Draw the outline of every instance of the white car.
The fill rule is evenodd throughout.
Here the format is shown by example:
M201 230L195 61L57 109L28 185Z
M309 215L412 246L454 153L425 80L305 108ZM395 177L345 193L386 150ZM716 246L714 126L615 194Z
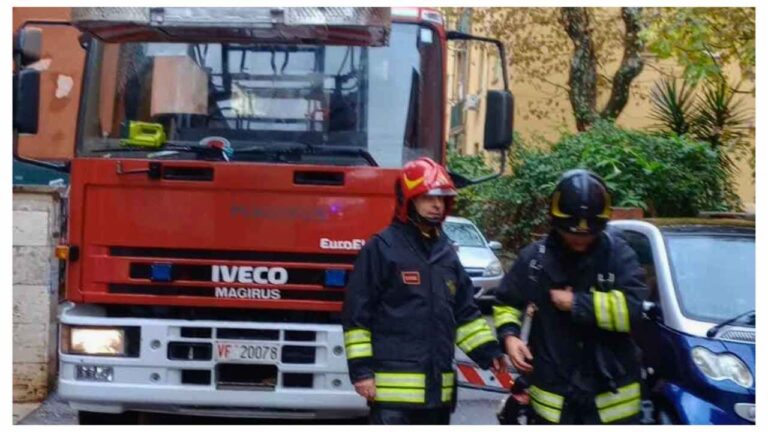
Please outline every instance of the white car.
M457 247L457 252L463 266L472 280L475 290L475 299L482 301L489 301L494 299L494 291L499 285L504 275L503 266L493 251L501 251L502 245L496 241L488 242L475 225L470 220L458 217L448 216L443 224L444 231Z

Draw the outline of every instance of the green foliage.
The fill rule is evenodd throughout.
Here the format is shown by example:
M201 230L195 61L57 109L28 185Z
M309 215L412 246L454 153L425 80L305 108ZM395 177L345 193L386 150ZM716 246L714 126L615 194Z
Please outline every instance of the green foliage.
M718 154L722 168L732 175L736 169L732 154L739 158L750 154L748 123L750 119L744 106L744 99L736 98L736 94L724 80L719 78L706 81L702 87L685 81L680 86L677 79L664 79L656 84L652 93L652 106L651 117L656 120L660 129L679 135L688 135L695 139L707 142Z
M650 8L645 15L648 25L641 35L650 51L661 59L673 58L684 67L686 78L695 82L704 79L710 79L723 76L723 66L732 63L739 63L743 78L753 80L755 75L755 8L734 7L708 8Z
M590 169L603 177L613 193L614 205L620 207L641 207L649 217L694 216L700 211L710 210L715 211L731 210L739 206L738 199L728 189L728 175L720 166L717 153L706 144L675 135L661 135L621 129L610 122L598 122L593 128L583 133L565 136L548 150L537 148L516 140L516 148L510 153L511 174L489 183L460 191L457 213L476 222L489 237L498 239L514 250L531 241L533 234L546 232L549 196L561 174L566 170L579 167ZM482 158L453 155L448 158L451 169L468 173L470 169L481 171Z

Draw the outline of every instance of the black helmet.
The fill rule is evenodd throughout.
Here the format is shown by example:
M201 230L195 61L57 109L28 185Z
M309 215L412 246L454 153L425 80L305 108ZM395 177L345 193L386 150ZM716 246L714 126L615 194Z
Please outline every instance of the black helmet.
M584 169L575 169L566 172L561 177L551 197L551 203L549 213L554 226L568 232L576 234L596 234L603 230L611 216L611 197L605 182L596 174Z

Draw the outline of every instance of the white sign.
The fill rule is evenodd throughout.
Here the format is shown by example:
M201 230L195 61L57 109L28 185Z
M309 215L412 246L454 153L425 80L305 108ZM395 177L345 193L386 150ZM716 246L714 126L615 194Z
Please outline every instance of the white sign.
M221 360L237 362L260 363L278 363L280 350L278 345L273 344L255 343L239 343L217 342L217 359Z
M343 240L335 240L324 238L320 238L320 249L337 250L360 250L365 244L365 240L361 239Z

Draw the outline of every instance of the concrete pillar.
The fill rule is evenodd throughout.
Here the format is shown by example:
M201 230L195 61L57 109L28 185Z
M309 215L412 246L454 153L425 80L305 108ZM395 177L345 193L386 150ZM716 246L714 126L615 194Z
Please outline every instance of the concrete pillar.
M63 188L46 186L14 186L13 192L13 402L30 402L44 400L55 381L57 361L57 326L56 317L59 287L59 263L53 252L61 235L62 212L61 208Z

